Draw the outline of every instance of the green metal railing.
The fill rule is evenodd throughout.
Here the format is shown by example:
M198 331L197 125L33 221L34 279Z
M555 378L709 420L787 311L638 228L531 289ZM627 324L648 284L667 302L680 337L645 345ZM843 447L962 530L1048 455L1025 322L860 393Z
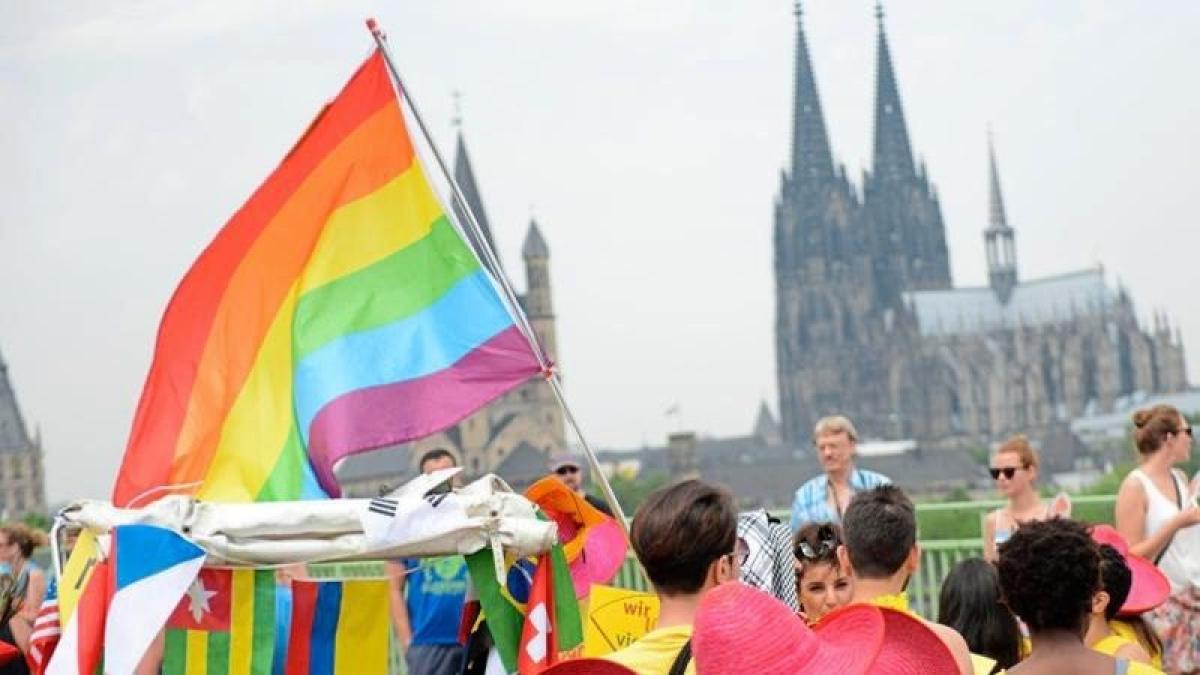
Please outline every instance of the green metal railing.
M935 620L941 585L954 565L966 558L983 556L982 523L987 513L1004 505L1003 500L978 500L980 501L923 503L916 506L919 529L937 531L954 530L964 534L961 538L924 539L919 542L921 557L919 570L909 584L908 595L911 608L923 616ZM1073 516L1078 519L1094 523L1112 523L1115 495L1072 496ZM635 560L631 553L614 580L612 585L635 590L649 590ZM787 523L790 514L786 511L772 511L772 515Z

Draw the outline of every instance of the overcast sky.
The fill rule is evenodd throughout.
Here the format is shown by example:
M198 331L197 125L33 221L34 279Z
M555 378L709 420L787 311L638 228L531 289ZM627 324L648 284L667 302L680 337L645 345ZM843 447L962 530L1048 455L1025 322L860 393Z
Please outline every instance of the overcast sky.
M746 433L761 398L775 403L771 255L772 204L790 143L794 19L787 0L746 2L487 0L360 2L187 0L113 3L0 3L0 345L28 423L43 430L50 499L108 495L148 363L161 310L190 262L281 158L321 105L338 90L372 45L362 18L376 15L389 33L400 64L444 151L452 150L452 90L462 91L464 129L498 244L510 270L520 271L519 250L531 212L549 240L562 363L571 401L592 442L609 448L658 443L675 424L663 411L678 402L684 426L709 434ZM1166 307L1183 327L1195 381L1200 354L1200 314L1194 311L1200 238L1195 199L1200 163L1200 100L1195 71L1200 59L1200 2L906 0L888 3L886 22L914 148L925 160L942 199L956 285L980 285L986 277L981 232L986 220L986 127L992 124L1023 279L1101 264L1130 288L1142 316ZM803 15L835 155L858 177L870 152L876 28L870 1L810 0Z

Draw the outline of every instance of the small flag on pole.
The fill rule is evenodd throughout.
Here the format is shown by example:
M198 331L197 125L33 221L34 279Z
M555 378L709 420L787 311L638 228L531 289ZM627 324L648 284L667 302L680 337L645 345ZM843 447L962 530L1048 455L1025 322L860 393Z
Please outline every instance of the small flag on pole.
M49 583L44 601L36 617L31 630L27 658L30 670L35 675L44 675L47 664L60 639L61 631L59 620L58 593L58 579L52 579Z

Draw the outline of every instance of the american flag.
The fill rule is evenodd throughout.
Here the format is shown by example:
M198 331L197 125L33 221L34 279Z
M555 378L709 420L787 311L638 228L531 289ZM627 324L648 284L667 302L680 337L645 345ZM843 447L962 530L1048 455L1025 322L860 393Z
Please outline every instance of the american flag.
M43 675L47 664L58 643L61 633L59 617L57 591L57 580L53 579L49 584L44 601L34 622L30 636L27 658L30 669L35 675Z

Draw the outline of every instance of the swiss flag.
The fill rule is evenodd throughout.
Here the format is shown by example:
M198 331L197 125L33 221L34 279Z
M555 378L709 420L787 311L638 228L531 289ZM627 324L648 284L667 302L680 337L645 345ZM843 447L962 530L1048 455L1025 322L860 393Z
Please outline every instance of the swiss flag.
M518 650L518 671L520 675L536 675L554 664L558 659L556 640L554 633L554 595L552 584L550 554L542 554L534 574L527 604L527 611Z
M230 631L231 617L232 570L203 568L191 585L170 616L167 622L167 628L203 631Z

